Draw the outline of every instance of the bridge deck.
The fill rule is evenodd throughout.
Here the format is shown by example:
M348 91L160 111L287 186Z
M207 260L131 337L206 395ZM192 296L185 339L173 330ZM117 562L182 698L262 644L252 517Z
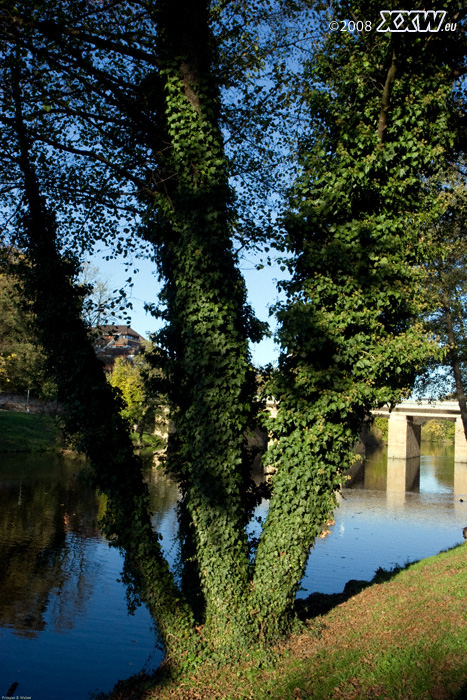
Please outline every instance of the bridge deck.
M407 400L396 406L390 411L388 406L384 406L378 409L374 409L371 414L376 415L387 416L394 415L403 415L431 419L435 418L456 420L455 419L460 416L460 409L457 401L421 402Z

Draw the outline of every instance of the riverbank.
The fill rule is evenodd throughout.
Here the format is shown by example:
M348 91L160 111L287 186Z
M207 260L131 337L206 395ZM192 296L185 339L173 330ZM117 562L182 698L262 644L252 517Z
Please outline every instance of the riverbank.
M60 430L52 417L46 414L28 413L0 410L0 453L25 453L56 452L60 450L62 445Z
M0 453L25 453L62 452L66 447L61 431L57 423L51 415L37 411L28 413L21 410L5 410L0 407ZM163 442L160 437L144 433L142 447L138 446L138 437L137 433L132 433L131 437L135 445L135 450L141 451L142 456L152 460L154 454L163 448Z
M467 548L466 544L388 574L381 572L370 585L359 582L350 583L343 594L311 596L302 611L305 616L305 630L276 651L274 661L260 663L247 660L241 665L217 669L209 668L201 669L176 682L161 678L136 677L116 687L107 700L256 700L360 700L367 698L382 700L467 700Z

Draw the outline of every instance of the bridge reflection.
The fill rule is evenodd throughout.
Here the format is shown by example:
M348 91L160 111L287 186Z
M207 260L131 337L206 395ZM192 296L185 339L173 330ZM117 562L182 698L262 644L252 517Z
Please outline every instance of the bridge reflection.
M442 447L438 449L429 443L423 451L426 455L404 459L390 458L388 449L379 450L368 459L360 458L348 472L348 480L345 487L369 490L386 491L389 499L404 500L406 492L419 492L421 488L421 462L425 463L425 471L429 460L430 466L424 475L425 489L431 480L438 484L435 490L441 490L452 494L455 500L465 511L467 502L467 464L462 462L455 462L453 458L452 447ZM446 472L446 464L450 465Z

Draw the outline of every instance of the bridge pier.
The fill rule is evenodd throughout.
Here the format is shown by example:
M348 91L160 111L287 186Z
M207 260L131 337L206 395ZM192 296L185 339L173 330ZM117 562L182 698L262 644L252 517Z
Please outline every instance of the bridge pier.
M396 458L388 459L387 465L386 492L389 494L404 494L408 491L418 491L420 483L420 456L407 459Z
M455 422L455 451L454 458L455 462L463 463L467 463L467 441L465 436L462 418L458 416Z
M414 422L414 417L402 414L392 413L389 415L388 432L388 459L403 459L405 460L420 456L421 425Z
M467 522L467 463L455 463L454 474L454 487L455 503L462 511L462 513L465 517Z

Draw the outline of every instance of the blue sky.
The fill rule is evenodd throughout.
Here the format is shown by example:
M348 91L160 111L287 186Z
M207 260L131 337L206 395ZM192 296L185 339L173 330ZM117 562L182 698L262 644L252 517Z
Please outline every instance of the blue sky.
M255 260L252 256L242 262L241 269L245 279L248 291L248 300L260 320L269 322L273 331L275 327L274 319L269 317L269 307L278 300L278 294L276 286L276 280L284 279L286 273L281 271L278 264L258 270L255 267ZM145 337L160 328L160 322L144 310L144 303L156 301L160 285L157 279L154 264L148 260L137 260L136 265L139 271L133 278L134 285L129 297L134 309L130 313L132 328ZM122 259L106 261L99 254L95 254L89 261L100 269L100 279L106 282L111 290L119 288L124 284L130 273L125 271L125 266ZM253 362L258 367L277 360L278 351L272 338L268 338L259 343L251 346Z

